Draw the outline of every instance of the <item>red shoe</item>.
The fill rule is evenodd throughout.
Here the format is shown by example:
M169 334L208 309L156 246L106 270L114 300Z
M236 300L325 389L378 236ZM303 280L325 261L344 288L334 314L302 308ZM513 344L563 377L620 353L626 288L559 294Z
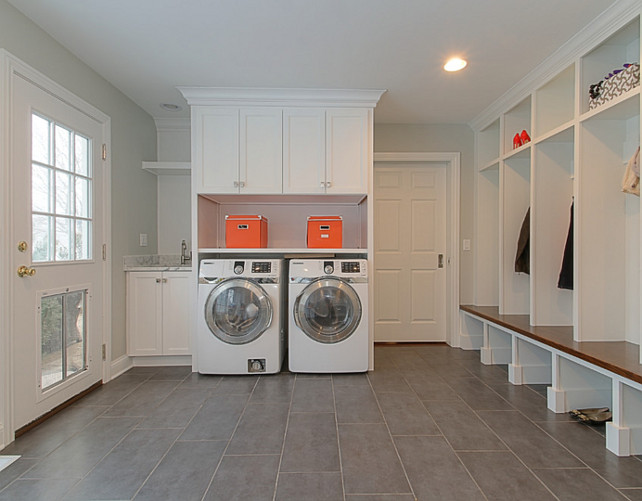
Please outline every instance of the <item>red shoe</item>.
M515 149L521 147L523 144L522 140L519 133L518 133L514 136L513 141L513 149Z
M522 144L525 144L531 141L531 139L526 130L523 130L520 136Z

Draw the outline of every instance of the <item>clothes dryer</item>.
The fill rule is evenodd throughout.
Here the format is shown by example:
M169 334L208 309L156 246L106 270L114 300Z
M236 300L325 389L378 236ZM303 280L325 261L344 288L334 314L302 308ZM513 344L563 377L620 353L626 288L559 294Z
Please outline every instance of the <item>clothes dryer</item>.
M293 372L326 373L363 372L368 370L368 350L369 346L368 323L368 284L367 261L363 259L316 259L312 260L291 260L289 266L289 352L289 369Z
M199 372L205 374L231 374L276 373L280 371L285 353L286 305L286 271L283 260L258 259L205 259L201 261L199 271L197 342L197 363Z

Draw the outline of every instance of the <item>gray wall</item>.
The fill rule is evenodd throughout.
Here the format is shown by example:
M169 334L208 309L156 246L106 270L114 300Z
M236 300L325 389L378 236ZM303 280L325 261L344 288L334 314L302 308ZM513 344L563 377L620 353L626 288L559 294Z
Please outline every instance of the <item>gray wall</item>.
M156 214L156 181L154 175L141 171L142 160L156 160L156 131L153 119L124 95L69 52L4 0L0 0L0 47L6 50L111 117L112 148L111 152L112 184L112 301L113 305L112 360L124 355L126 351L125 316L125 275L122 268L123 256L133 254L151 254L156 252L157 233ZM148 233L150 245L142 250L139 246L139 233Z
M467 239L472 239L474 224L474 134L471 128L466 125L416 125L394 124L377 124L374 128L374 152L460 152L460 175L461 179L460 204L460 240ZM471 304L473 300L473 258L472 251L465 251L460 250L460 302L464 304Z

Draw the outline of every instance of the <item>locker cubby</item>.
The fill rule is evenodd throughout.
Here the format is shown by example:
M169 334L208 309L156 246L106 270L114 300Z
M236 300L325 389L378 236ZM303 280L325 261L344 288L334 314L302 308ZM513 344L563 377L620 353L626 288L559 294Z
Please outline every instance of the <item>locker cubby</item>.
M574 119L575 89L575 65L571 65L567 68L558 74L548 82L536 90L535 95L534 104L535 110L533 124L533 138L538 139Z
M509 366L509 381L514 384L550 384L552 380L551 369L552 371L552 357L551 352L516 336L513 340L512 362Z
M530 314L530 274L515 271L515 261L517 253L519 236L530 204L530 156L516 155L504 161L502 194L501 227L501 291L500 314Z
M494 168L483 171L477 178L477 208L476 212L479 224L483 227L485 231L478 231L474 240L476 244L475 261L475 267L477 271L475 278L475 301L477 305L494 306L499 305L499 272L500 260L499 237L500 211L499 212L500 188L499 164Z
M581 122L580 129L580 155L582 159L578 174L579 201L577 214L578 238L577 266L578 272L578 319L575 335L576 341L629 341L640 344L639 294L640 268L640 198L621 192L622 180L627 161L639 145L639 94ZM637 143L630 138L638 138Z
M581 79L580 92L582 93L580 101L580 113L585 113L589 111L589 89L591 84L596 84L615 69L621 68L624 63L640 62L640 28L639 17L635 19L603 41L581 59ZM604 103L603 107L608 107L610 103ZM639 86L637 91L631 92L639 92Z
M552 384L548 389L548 408L557 413L569 412L574 409L602 407L612 408L612 382L611 378L592 369L568 359L553 354Z
M481 362L487 365L496 365L494 364L506 365L512 363L512 335L492 325L487 325L487 331L485 335L484 345L481 350L480 358Z
M558 284L567 238L569 233L570 215L574 194L574 128L570 128L537 144L533 148L531 232L531 277L531 325L568 326L573 325L573 290L559 289Z
M530 95L528 97L504 114L504 154L510 154L514 151L513 146L513 139L515 134L519 134L525 129L532 139L531 120L531 100Z
M482 347L484 340L485 324L478 319L465 313L460 311L460 344L462 349L469 350L477 350Z
M491 168L497 164L500 156L500 120L498 119L479 132L477 148L478 148L478 164L480 170L484 170L487 168Z

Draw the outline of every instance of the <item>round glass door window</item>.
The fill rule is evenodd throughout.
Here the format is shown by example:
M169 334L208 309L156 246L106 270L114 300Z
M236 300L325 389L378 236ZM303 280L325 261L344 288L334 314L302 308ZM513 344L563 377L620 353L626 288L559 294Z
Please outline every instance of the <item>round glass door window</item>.
M230 344L246 344L256 339L271 325L273 310L271 300L265 291L260 285L248 280L235 278L223 281L210 293L205 304L205 319L210 330L219 339Z
M310 283L297 298L294 305L294 315L297 326L308 336L312 339L324 343L337 343L349 337L359 325L362 313L361 303L358 295L348 283L338 279L330 278L321 278Z

